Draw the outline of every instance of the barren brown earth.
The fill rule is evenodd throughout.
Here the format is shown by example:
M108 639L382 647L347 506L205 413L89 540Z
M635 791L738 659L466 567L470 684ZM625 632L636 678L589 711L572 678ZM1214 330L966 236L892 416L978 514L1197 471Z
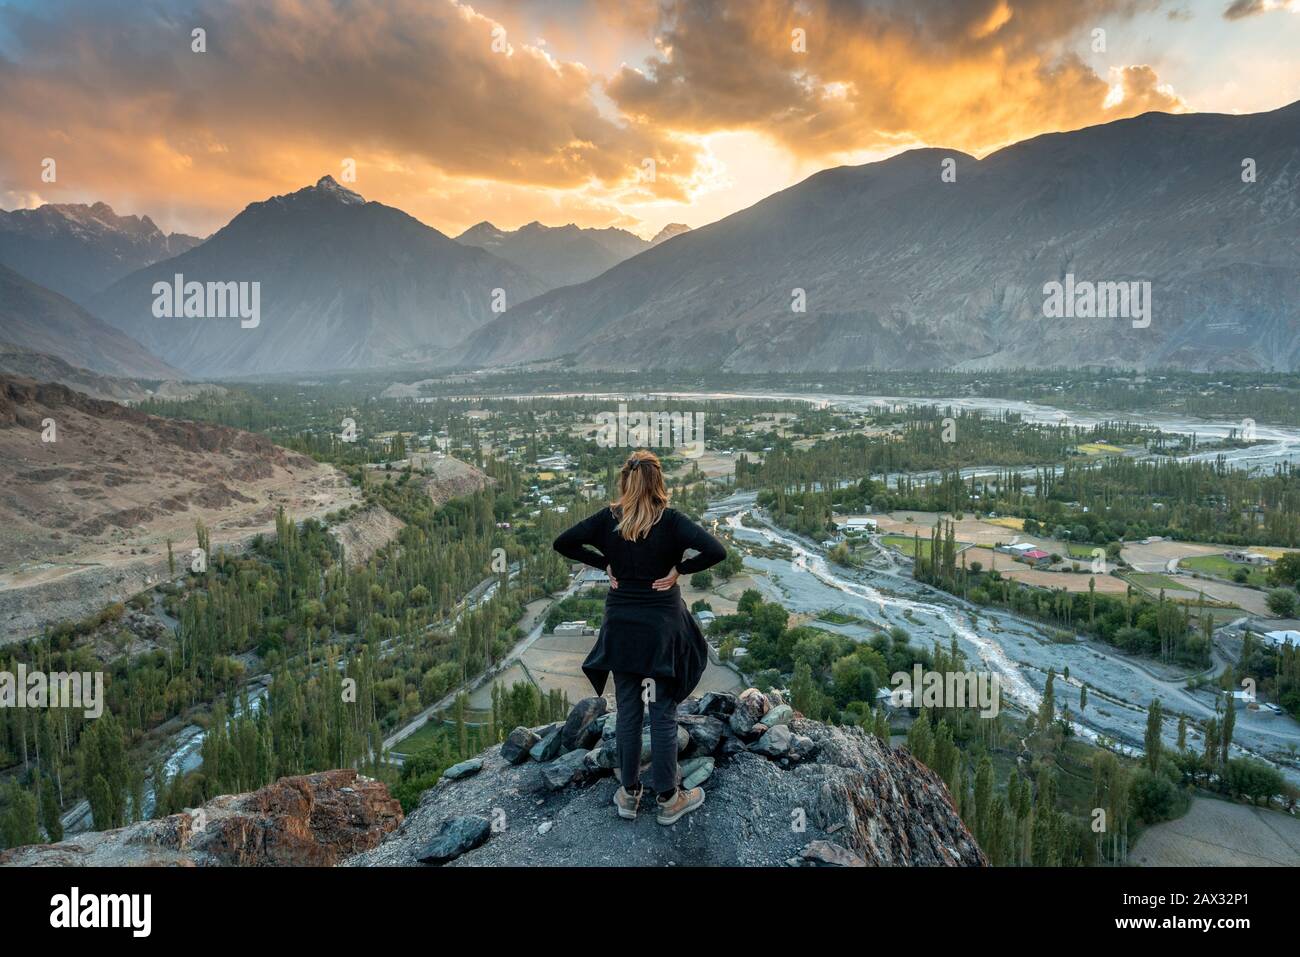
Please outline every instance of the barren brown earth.
M80 617L156 583L167 571L167 541L172 540L178 570L186 567L196 542L195 523L200 520L210 529L212 546L238 546L256 534L272 530L279 506L298 521L358 502L360 497L340 471L274 445L264 437L222 426L156 417L112 402L94 399L63 386L19 377L0 377L0 643L27 637L51 621Z

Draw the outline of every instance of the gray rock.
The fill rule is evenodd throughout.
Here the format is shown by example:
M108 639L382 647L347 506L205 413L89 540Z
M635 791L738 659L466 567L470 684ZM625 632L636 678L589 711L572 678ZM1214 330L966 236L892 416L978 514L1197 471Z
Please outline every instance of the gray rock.
M442 772L442 779L453 781L478 773L483 768L483 760L479 758L472 758L451 766Z
M761 723L765 725L769 728L783 724L788 724L794 715L793 709L790 705L782 703L772 708L764 715Z
M681 787L690 788L700 785L712 775L715 767L715 762L713 757L698 757L681 762L679 769L681 776Z
M724 732L716 752L719 757L728 757L748 750L745 742L732 732L729 726L724 726Z
M709 692L700 699L698 714L725 718L731 715L735 709L737 699L735 695L723 692Z
M679 726L685 729L692 743L691 754L696 755L711 755L716 752L724 733L725 726L723 721L713 716L697 715L679 716Z
M553 790L559 790L572 783L576 783L588 777L588 771L586 767L587 751L578 749L566 753L542 767L542 774L547 786Z
M545 763L555 759L562 753L561 728L556 726L529 750L529 755L534 761Z
M739 737L746 738L755 736L754 725L761 722L767 710L767 700L761 692L751 688L742 693L736 701L734 710L731 714L729 721L731 728Z
M597 718L607 713L608 701L603 697L592 696L583 699L573 706L564 724L561 735L562 751L591 748L600 737L601 730L595 723Z
M779 725L765 732L754 744L750 745L749 750L767 757L776 758L788 756L793 736L787 725Z
M792 735L789 757L793 760L802 762L807 760L814 755L818 747L815 741L809 737L797 733Z
M699 714L701 704L700 699L694 698L688 698L677 705L677 713L679 717L689 715L694 715Z
M595 774L610 770L616 766L617 760L616 752L602 746L588 752L586 762L588 770Z
M491 824L487 819L476 815L465 815L451 818L443 821L436 835L417 852L416 859L422 864L441 865L485 843L491 832Z
M541 740L533 731L528 728L520 726L515 728L509 735L501 747L501 756L511 764L520 764L528 759L530 750Z

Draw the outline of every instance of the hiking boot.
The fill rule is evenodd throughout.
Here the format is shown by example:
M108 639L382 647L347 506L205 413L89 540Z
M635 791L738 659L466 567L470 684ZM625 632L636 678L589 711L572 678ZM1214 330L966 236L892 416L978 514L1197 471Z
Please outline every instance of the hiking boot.
M682 817L698 808L704 803L705 793L701 787L695 787L688 790L679 787L668 801L661 798L657 800L657 822L662 825L671 825Z
M630 792L620 785L614 796L613 802L617 809L620 818L631 820L636 818L643 791L641 787L637 787L635 791Z

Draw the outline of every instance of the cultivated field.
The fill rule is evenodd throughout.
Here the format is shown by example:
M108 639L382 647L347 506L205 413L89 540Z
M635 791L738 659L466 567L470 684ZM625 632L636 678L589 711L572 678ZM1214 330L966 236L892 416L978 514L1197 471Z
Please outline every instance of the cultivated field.
M1147 867L1300 866L1300 820L1282 812L1198 797L1193 799L1188 813L1181 818L1154 826L1140 836L1130 852L1130 864Z

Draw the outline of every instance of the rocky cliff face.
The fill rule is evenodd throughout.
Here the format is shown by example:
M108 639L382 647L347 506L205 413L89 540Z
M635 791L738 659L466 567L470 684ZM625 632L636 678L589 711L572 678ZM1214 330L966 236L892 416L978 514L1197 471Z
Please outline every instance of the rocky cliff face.
M873 865L987 865L987 860L957 815L942 780L903 749L890 749L860 729L831 727L799 717L787 704L751 689L738 697L714 693L680 706L680 769L686 785L702 784L707 796L702 808L668 828L655 823L652 801L633 822L619 819L611 802L615 792L613 716L605 699L589 698L577 704L566 722L538 729L515 729L506 743L451 769L386 842L347 861L350 866L440 864L492 866ZM647 739L642 758L650 758Z
M253 793L215 798L200 809L105 832L78 835L76 839L55 844L26 846L0 853L0 866L332 866L345 857L374 847L404 819L400 807L383 784L363 777L352 770L337 770L317 774L284 778Z

